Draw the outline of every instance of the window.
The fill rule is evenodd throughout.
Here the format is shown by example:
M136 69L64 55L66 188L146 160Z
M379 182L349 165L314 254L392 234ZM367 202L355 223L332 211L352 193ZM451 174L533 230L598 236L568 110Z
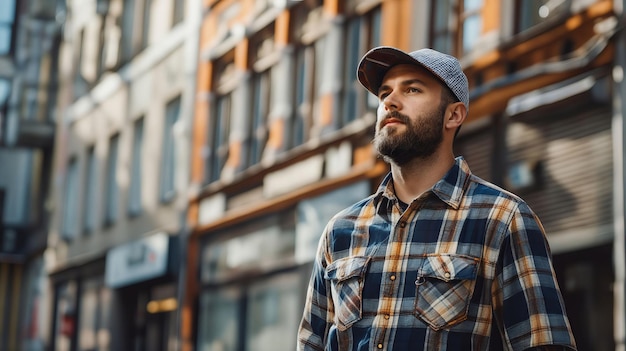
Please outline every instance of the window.
M119 193L118 183L116 177L118 160L119 144L119 134L114 134L109 141L109 149L107 162L106 175L105 195L104 222L105 225L112 225L117 219L117 208Z
M111 305L111 291L105 287L101 277L97 278L88 278L81 284L80 295L80 313L78 331L78 351L106 351L110 350L110 336L109 325Z
M140 11L141 14L142 12L141 31L139 34L140 38L139 40L141 44L140 45L141 50L145 49L149 45L150 29L150 25L152 8L152 0L143 0L143 7Z
M183 21L184 17L185 7L185 0L173 0L173 21L172 19L173 26Z
M616 349L613 332L615 321L611 317L615 311L614 302L614 265L612 258L614 253L612 244L597 246L592 246L582 250L554 255L554 268L562 293L571 327L579 350L612 351Z
M106 4L106 9L102 9L101 12L106 14L103 20L102 26L103 28L100 34L102 42L101 53L100 74L101 74L108 70L112 70L116 68L121 58L120 55L121 46L123 42L120 40L122 36L122 29L124 25L124 14L113 11L108 11L109 8L116 8L121 6L121 0L112 0L108 1L104 0L97 3L100 4Z
M463 53L471 51L480 37L482 30L482 19L481 12L483 4L481 0L464 0L463 5L463 12L461 17L462 27L462 51Z
M284 273L285 266L293 264L295 248L295 212L290 211L276 215L268 216L256 221L227 230L229 237L218 242L210 242L203 246L202 254L201 279L206 286L200 296L199 323L198 349L210 350L288 351L293 350L298 323L302 283L299 275L294 269ZM274 274L266 275L257 275L259 269L266 272L272 270Z
M230 289L224 288L219 290L203 292L200 296L199 326L197 328L203 332L198 333L198 349L207 351L230 350L237 350L241 349L237 345L241 304L239 303L240 299L240 292L235 289Z
M132 159L131 164L130 187L128 202L128 212L129 216L135 216L141 213L142 209L142 179L143 149L144 127L144 118L140 117L134 122L133 139Z
M143 49L146 48L149 42L149 35L151 7L151 0L123 0L122 27L122 36L121 45L122 61L128 61Z
M211 136L212 141L209 165L209 182L219 180L222 170L225 165L228 156L229 142L230 119L231 105L231 95L229 94L218 97L215 106L215 117L212 122L213 127Z
M453 55L460 56L472 50L476 45L482 34L482 16L483 0L451 0L435 1L431 1L432 16L433 20L430 27L430 41L433 48ZM458 11L458 16L455 16L455 11ZM458 17L457 22L453 20ZM456 38L453 36L456 32Z
M250 114L250 119L246 133L246 143L248 154L247 167L260 163L268 137L268 117L272 108L272 93L273 95L272 82L273 66L278 63L274 42L274 25L272 24L267 27L256 34L251 42L251 49L250 47L253 76L251 80L252 88L252 110Z
M300 321L298 312L300 306L299 276L295 273L288 273L275 276L252 285L247 293L245 350L250 351L267 351L292 350L296 342L297 327Z
M74 76L74 81L73 88L74 98L77 99L85 94L88 89L87 83L83 75L83 66L85 47L85 41L86 37L85 33L86 31L83 27L80 31L78 38L78 45L75 46L76 50L75 55Z
M95 217L97 205L96 197L97 189L97 159L95 153L95 146L90 146L87 151L86 166L86 178L84 184L85 188L83 192L84 197L83 206L83 233L92 233L96 228L96 219Z
M436 50L454 55L454 25L451 26L450 15L451 17L453 6L453 0L433 0L431 3L431 12L432 10L430 26L431 47Z
M0 56L9 54L12 48L15 12L15 0L10 0L6 1L1 1L0 4Z
M295 86L294 103L295 110L292 117L290 127L289 141L288 146L292 148L304 143L308 135L307 131L310 129L312 123L311 108L309 104L311 91L307 89L307 85L308 81L312 80L309 73L311 64L311 48L301 47L295 53L295 67L296 71L294 77L295 80L294 85Z
M344 31L345 34L344 69L342 100L342 112L336 122L338 128L343 126L363 115L366 110L375 109L377 104L372 105L368 105L368 99L369 95L366 90L362 88L356 77L356 72L358 63L362 55L372 48L380 45L381 17L381 11L380 7L376 7L375 9L366 14L352 17L347 22Z
M310 1L296 6L292 18L291 37L295 39L294 64L295 71L292 82L294 96L292 116L290 120L287 147L292 148L299 146L313 137L314 117L318 88L321 81L321 66L324 62L324 40L319 35L315 36L315 30L320 27L320 22L323 11L321 1ZM317 62L316 57L323 58Z
M260 163L268 135L268 116L270 112L271 78L271 69L265 71L254 75L253 80L253 103L252 122L250 125L250 149L248 167Z
M6 135L6 130L8 123L8 115L7 117L8 109L8 100L11 93L11 83L9 80L0 78L0 145L4 144Z
M234 63L234 52L231 51L214 63L214 72L219 72L214 78L214 88L216 95L211 111L210 120L208 126L208 149L205 173L205 183L210 183L219 180L229 154L229 145L230 129L232 110L232 99L233 91L241 80L237 75L237 70Z
M175 194L176 146L174 135L174 127L179 118L181 97L180 96L167 103L165 121L163 132L161 172L160 173L160 187L159 192L161 201L165 202L171 200Z
M78 163L76 158L72 157L68 163L66 172L67 172L65 184L65 189L63 209L62 234L62 237L67 240L74 239L77 235L77 227L79 207L78 200L79 193L78 190L79 182Z
M55 289L55 305L54 336L54 349L60 351L69 351L74 349L73 341L76 336L77 310L77 285L76 281L67 281L57 285Z
M517 0L515 3L516 8L515 29L515 33L519 33L524 31L550 19L560 16L568 11L572 0Z
M261 266L268 265L274 266L283 261L291 261L295 253L295 211L287 211L278 215L272 215L240 227L232 229L227 233L231 235L240 235L205 246L203 250L203 261L201 269L201 280L206 283L215 283L245 272L252 273Z

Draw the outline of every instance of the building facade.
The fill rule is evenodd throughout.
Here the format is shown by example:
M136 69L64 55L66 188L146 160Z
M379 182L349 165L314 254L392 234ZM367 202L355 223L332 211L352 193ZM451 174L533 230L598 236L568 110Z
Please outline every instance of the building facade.
M20 1L8 0L0 3L0 351L25 350L44 350L48 317L49 297L44 259L44 251L47 245L48 212L46 206L53 152L57 77L56 69L62 23L57 16L63 9L57 1Z
M179 264L185 227L192 109L194 102L200 11L200 2L196 0L67 0L59 57L59 88L54 161L50 202L51 217L46 262L52 292L48 344L48 349L59 351L95 350L179 350L178 325Z
M456 143L456 153L464 156L475 174L523 196L545 224L562 290L580 350L624 350L624 114L625 89L622 70L626 58L622 1L602 0L475 0L469 1L351 0L255 1L211 0L203 2L190 164L190 195L187 216L190 234L186 243L181 307L181 350L292 350L317 241L327 220L339 210L372 193L388 169L371 148L377 102L356 82L356 63L369 48L386 44L408 50L430 47L458 56L470 81L470 113Z

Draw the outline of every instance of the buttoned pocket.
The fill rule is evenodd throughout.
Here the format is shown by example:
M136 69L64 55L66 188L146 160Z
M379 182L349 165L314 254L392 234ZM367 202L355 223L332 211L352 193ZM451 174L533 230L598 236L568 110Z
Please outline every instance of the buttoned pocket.
M347 329L357 321L361 319L362 307L362 294L364 278L370 258L365 256L353 256L337 260L328 265L325 274L325 279L330 282L335 311L335 322L339 330L343 331Z
M415 315L435 330L449 327L466 320L470 302L475 287L477 274L478 258L460 255L448 254L437 254L427 256L418 272L417 280L415 282L417 290L415 304Z

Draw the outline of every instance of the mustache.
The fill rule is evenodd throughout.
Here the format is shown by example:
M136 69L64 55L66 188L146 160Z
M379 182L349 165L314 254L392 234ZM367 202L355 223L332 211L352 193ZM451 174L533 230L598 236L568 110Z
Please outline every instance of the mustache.
M388 120L393 119L397 120L405 124L407 124L410 122L410 118L408 116L401 113L397 111L389 111L381 120L380 125L381 127L385 125L388 121Z

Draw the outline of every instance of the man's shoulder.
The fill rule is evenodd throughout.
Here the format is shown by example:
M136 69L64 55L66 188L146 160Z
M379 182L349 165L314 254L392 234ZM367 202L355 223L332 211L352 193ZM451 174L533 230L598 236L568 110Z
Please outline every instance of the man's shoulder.
M483 196L494 200L499 199L503 200L508 201L515 204L525 204L525 201L521 197L514 193L495 184L477 176L472 173L469 178L470 182L470 186L466 188L468 192L465 196L472 196L477 197Z

